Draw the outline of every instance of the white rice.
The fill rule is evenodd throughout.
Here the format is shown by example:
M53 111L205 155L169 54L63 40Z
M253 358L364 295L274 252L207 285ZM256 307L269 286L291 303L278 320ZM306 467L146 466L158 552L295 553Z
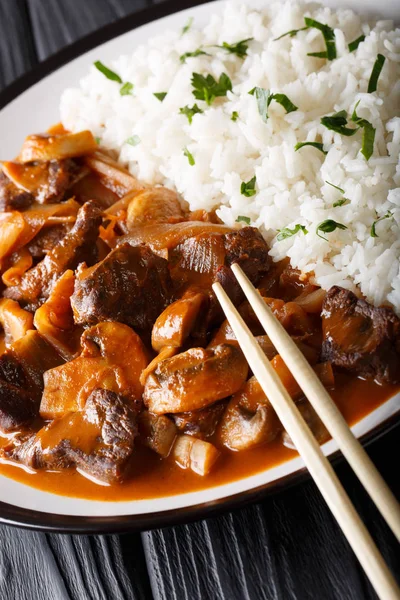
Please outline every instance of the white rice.
M260 227L271 247L271 256L277 261L288 255L292 265L307 273L313 273L318 284L326 289L335 284L351 289L358 286L367 299L377 305L390 303L400 315L400 124L399 109L400 87L400 31L388 20L368 24L350 10L332 10L321 6L289 2L266 4L258 11L247 4L227 3L222 16L211 15L209 24L200 31L193 25L187 33L168 31L137 49L132 55L120 57L106 65L135 86L133 95L120 96L119 84L109 80L93 66L78 88L65 90L61 102L62 123L70 130L90 129L105 147L116 150L134 175L149 183L166 185L176 189L188 202L192 210L218 208L218 215L227 225L234 226L238 216L250 217L252 225ZM349 138L335 133L320 124L321 117L343 109L350 114L359 100L358 113L377 128L373 155L367 162L360 152L362 131ZM217 78L224 72L232 79L233 89L225 98L217 98L210 108L202 101L196 101L192 93L191 78L193 72L212 75ZM334 28L338 58L330 62L306 55L325 48L321 32L312 29L274 41L282 32L303 27L305 14ZM287 114L276 101L270 104L268 122L264 123L258 111L256 98L248 93L255 85L286 94L299 110ZM244 60L217 48L205 48L212 55L186 59L186 65L179 62L180 55L198 48L236 42L251 37L248 53ZM368 81L378 52L387 57L375 93L367 93ZM328 218L347 226L326 234L327 242L316 235L317 225ZM282 241L277 241L277 229L303 224L309 234L299 233ZM205 114L196 114L191 125L178 109L197 102ZM255 174L257 194L248 198L240 193L241 182L250 180ZM295 152L295 144L306 140L323 142L327 156L310 146ZM344 195L350 202L340 207L331 207L342 195L325 181L344 189ZM363 33L366 37L355 52L349 53L347 45ZM370 236L371 224L389 211L394 215L379 222L375 238ZM140 136L140 143L134 147L124 142L132 135ZM186 147L194 157L195 165L191 166L182 151ZM153 92L169 92L162 103L154 97ZM233 110L240 114L236 122L230 120Z

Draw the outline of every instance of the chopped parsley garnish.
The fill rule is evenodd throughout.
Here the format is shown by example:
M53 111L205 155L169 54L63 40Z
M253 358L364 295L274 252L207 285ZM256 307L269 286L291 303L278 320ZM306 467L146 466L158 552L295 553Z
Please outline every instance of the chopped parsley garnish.
M272 41L277 41L287 36L294 37L298 32L307 30L310 28L307 26L296 30L291 30L281 35L277 38L276 38Z
M302 148L306 146L311 146L319 150L324 154L326 155L328 152L324 150L323 145L322 143L316 142L299 142L294 146L295 151L297 151Z
M277 237L277 241L281 241L295 235L300 231L302 231L305 236L308 232L308 231L305 226L298 224L297 223L293 229L288 228L280 229L278 231L279 233Z
M126 82L121 86L120 91L120 95L123 96L128 95L132 95L132 93L134 86L131 82Z
M365 119L358 117L356 111L360 101L358 101L354 109L351 119L353 122L361 128L363 128L362 145L361 152L367 161L372 156L373 152L374 143L375 135L375 129L370 122Z
M344 189L343 189L338 186L334 185L335 184L328 182L330 181L325 181L326 184L327 182L327 184L341 192L342 194L344 193Z
M270 91L260 87L255 87L249 91L249 94L254 95L256 99L259 113L266 124L268 117L268 111Z
M183 153L188 159L188 161L190 166L194 166L195 164L195 160L193 156L187 148L186 147L183 149Z
M373 238L379 237L377 233L376 232L376 225L381 221L393 217L393 212L389 210L385 215L381 217L374 221L371 227L370 234Z
M357 132L359 128L350 128L346 127L347 123L347 113L344 109L330 116L326 116L322 118L320 122L328 129L336 132L342 135L347 136L352 136Z
M365 35L361 35L356 39L348 44L348 48L349 52L353 52L358 48L359 44L365 40Z
M97 136L95 138L96 145L97 144L99 145L101 142L101 138Z
M239 115L237 111L233 111L231 116L231 120L235 122L236 122L239 117Z
M251 219L249 217L245 216L238 216L235 222L243 222L247 224L248 225L250 225Z
M294 112L294 111L298 110L298 107L292 103L288 97L284 94L279 93L275 93L270 96L268 103L268 105L270 104L272 100L273 100L280 104L286 111L286 113Z
M327 60L331 60L335 59L337 55L335 41L335 35L333 29L327 25L314 20L308 17L303 18L307 27L311 28L315 28L319 30L323 35L326 47L326 51L321 52L309 53L306 55L321 58L326 58Z
M194 18L190 16L185 26L182 28L181 35L183 35L189 31L192 26L193 22L194 22Z
M100 61L96 61L95 60L94 65L107 79L118 82L118 83L122 84L123 82L120 76L116 73L111 70L107 67Z
M351 201L344 197L334 202L332 206L335 207L339 207L344 205L345 204L350 202ZM324 182L336 189L343 194L344 194L344 189L340 188L340 187L333 184L328 181L326 181Z
M378 80L386 59L382 54L378 54L372 70L371 75L369 80L367 92L372 93L376 91L377 89Z
M167 94L167 92L157 92L152 94L161 102L164 100Z
M312 53L308 53L308 56L321 58L325 58L328 60L332 60L336 58L337 54L335 40L334 30L327 25L319 22L308 17L304 18L306 26L296 30L291 30L283 34L274 40L275 41L279 40L286 36L294 37L299 32L307 30L310 28L317 28L323 35L326 47L325 51Z
M140 137L137 135L132 135L132 136L126 139L125 143L130 144L128 145L134 146L138 145L141 141Z
M226 96L227 92L232 90L232 83L229 77L224 73L222 73L218 81L209 73L206 77L197 73L193 73L191 82L193 87L192 93L197 100L204 100L209 105L211 105L215 98Z
M185 63L187 58L196 57L201 55L205 55L209 56L210 55L201 49L199 48L194 51L185 53L180 56L180 61L183 63Z
M248 42L252 41L255 38L248 38L238 42L235 44L229 44L223 41L222 46L217 46L217 47L225 50L229 53L234 54L240 58L244 58L247 54L248 46Z
M187 104L185 107L180 108L179 113L185 115L188 119L190 125L192 122L193 116L196 114L200 114L204 112L203 110L199 108L197 104L195 104L191 107L190 108Z
M345 205L345 204L350 202L350 200L346 198L342 197L344 198L339 199L338 201L334 202L332 206L335 208L335 207L339 207Z
M256 176L255 175L252 179L247 182L243 182L242 181L240 190L242 195L247 196L245 197L250 197L256 194L257 193L255 189L256 180Z
M274 100L284 107L286 114L297 110L299 108L294 105L286 95L278 93L274 94L270 94L270 91L260 87L255 87L247 93L256 97L259 113L265 123L268 119L268 108L272 101Z
M329 241L324 236L320 235L320 231L324 233L329 233L333 232L337 229L346 230L347 228L346 226L331 219L329 219L320 223L317 227L316 232L318 236L326 241Z

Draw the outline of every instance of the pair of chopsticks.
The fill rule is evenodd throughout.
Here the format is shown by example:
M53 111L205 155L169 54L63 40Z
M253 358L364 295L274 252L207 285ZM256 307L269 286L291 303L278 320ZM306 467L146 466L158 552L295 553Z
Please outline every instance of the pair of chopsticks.
M400 599L400 591L392 574L330 464L286 389L249 329L220 284L215 282L213 288L241 348L253 372L287 432L290 436L310 473L378 595L383 600ZM359 442L354 436L336 405L301 352L241 269L239 265L233 264L232 270L260 322L280 355L342 452L396 537L400 542L400 507L389 488Z

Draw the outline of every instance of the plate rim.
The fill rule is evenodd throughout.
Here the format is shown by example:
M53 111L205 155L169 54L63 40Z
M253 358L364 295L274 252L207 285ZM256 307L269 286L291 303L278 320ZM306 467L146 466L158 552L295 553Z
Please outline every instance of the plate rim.
M263 499L268 495L275 494L310 479L308 470L304 467L258 487L214 500L176 509L145 514L96 517L62 515L23 508L0 501L0 524L45 532L73 534L91 534L132 533L196 521L207 517L216 516L229 510L234 510ZM175 13L209 3L211 0L168 0L161 4L157 4L121 18L94 31L65 47L38 64L26 73L20 76L0 92L0 111L24 92L53 72L85 53L104 43L139 27ZM370 444L400 425L399 413L397 412L365 434L359 439L363 446ZM334 466L344 460L339 450L327 457Z

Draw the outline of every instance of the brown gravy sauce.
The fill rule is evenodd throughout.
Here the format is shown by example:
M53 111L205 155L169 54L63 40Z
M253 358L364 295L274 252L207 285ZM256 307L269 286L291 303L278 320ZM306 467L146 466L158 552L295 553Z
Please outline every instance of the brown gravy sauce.
M138 447L132 459L132 472L129 481L118 486L108 486L98 485L73 470L60 472L49 472L45 471L29 473L18 465L0 464L0 474L30 486L46 491L67 496L106 501L140 500L195 491L231 482L260 472L293 458L297 454L283 445L279 437L271 443L242 452L234 452L224 449L210 474L205 477L198 476L189 470L182 470L171 458L162 459L146 448ZM381 386L372 381L366 381L342 374L336 374L336 388L330 393L349 424L354 424L383 403L400 390L400 386L388 385ZM0 436L0 446L6 443L6 438Z

